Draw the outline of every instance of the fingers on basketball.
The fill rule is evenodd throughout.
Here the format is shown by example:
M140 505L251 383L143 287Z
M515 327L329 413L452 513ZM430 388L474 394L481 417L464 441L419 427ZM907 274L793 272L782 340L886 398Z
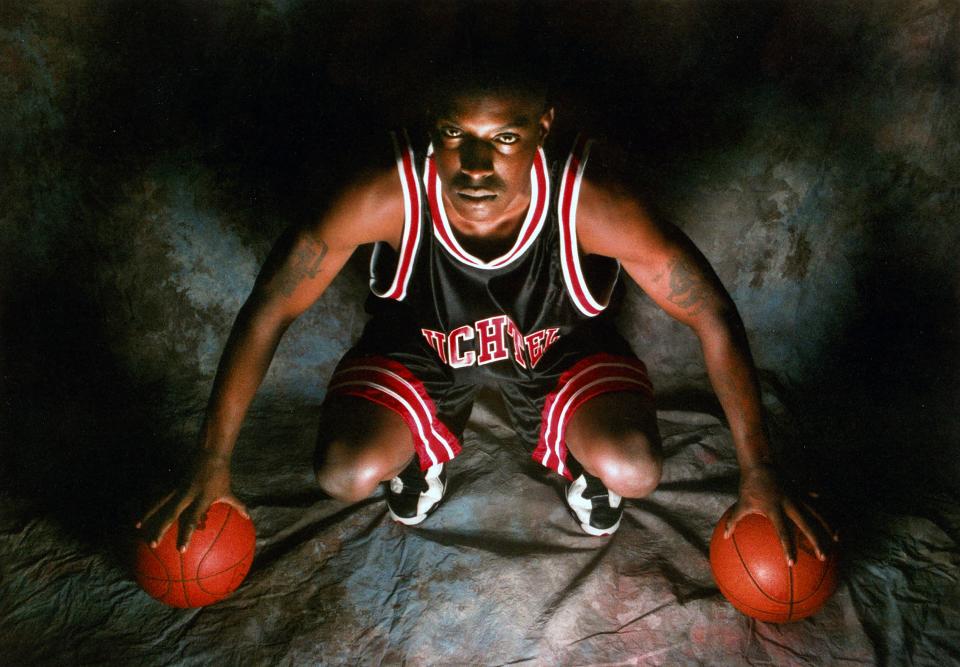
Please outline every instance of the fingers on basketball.
M165 505L171 500L176 492L176 489L167 494L158 501L145 513L141 517L134 526L139 529L148 524L149 520Z
M242 502L231 493L227 493L215 498L203 497L196 499L181 516L181 520L177 548L182 553L186 551L193 533L198 529L203 530L207 512L214 503L221 502L230 506L246 519L250 519L249 514Z
M143 531L144 537L151 547L155 547L160 542L175 520L189 504L188 498L176 490L166 496L151 509L137 525Z
M180 495L175 499L171 499L163 510L156 515L156 523L160 526L152 531L148 530L147 535L151 545L153 547L160 543L170 528L177 519L189 505L190 501L188 497Z
M724 538L726 539L732 536L737 524L746 516L752 514L762 514L759 511L741 506L738 502L734 510L729 516L727 520L724 532Z
M177 544L177 549L182 553L186 551L193 534L198 528L202 530L204 526L207 511L216 499L201 497L195 499L183 512L180 516L180 521Z
M806 503L801 503L797 505L791 504L788 508L788 516L798 527L814 547L817 557L821 561L826 560L826 546L835 535L823 518Z
M794 539L788 523L785 519L784 513L780 511L774 511L765 517L770 520L777 534L789 566L793 565L796 559Z
M839 541L839 535L819 512L810 505L806 503L802 503L805 510L814 517L822 528L825 535L827 536L835 542Z
M250 518L249 513L244 503L231 493L229 493L219 498L219 502L224 502L232 507L242 516L248 519Z

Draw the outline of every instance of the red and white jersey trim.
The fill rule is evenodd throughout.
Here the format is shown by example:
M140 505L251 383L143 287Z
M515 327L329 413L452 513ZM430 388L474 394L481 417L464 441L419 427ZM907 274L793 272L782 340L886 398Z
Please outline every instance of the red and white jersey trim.
M422 384L406 367L399 363L384 357L369 357L344 360L335 371L328 390L331 395L349 395L364 398L389 408L403 419L410 430L422 469L451 460L460 452L461 447L457 439L436 416L436 408Z
M421 237L422 197L421 190L418 184L413 151L405 131L403 137L399 139L396 133L391 133L395 151L396 161L404 198L404 223L396 270L391 285L384 291L377 291L375 283L374 270L379 254L383 248L382 242L376 244L371 258L370 271L370 290L378 297L401 300L405 298Z
M592 142L581 135L577 137L573 148L568 158L561 177L558 215L562 272L569 293L573 302L579 311L590 318L600 314L608 304L601 304L591 293L581 267L577 235L577 209L582 178L587 162Z
M523 255L536 239L542 229L549 212L550 198L550 185L546 159L542 148L538 149L531 171L531 201L525 218L512 248L505 254L489 262L485 262L464 250L456 238L444 208L440 181L432 155L432 145L429 149L424 172L424 178L435 236L449 253L464 264L483 269L497 269L507 266Z
M600 394L619 391L638 392L652 397L652 388L644 364L636 359L607 354L598 354L583 359L561 375L556 390L546 398L543 410L540 439L532 457L545 466L572 480L566 461L567 450L565 442L566 428L570 419L582 403Z

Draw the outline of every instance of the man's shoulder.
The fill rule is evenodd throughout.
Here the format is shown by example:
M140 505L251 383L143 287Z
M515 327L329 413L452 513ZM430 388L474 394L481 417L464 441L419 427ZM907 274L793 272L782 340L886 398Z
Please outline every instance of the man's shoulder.
M621 147L604 141L597 141L590 144L587 164L581 181L577 217L578 237L585 252L617 257L623 249L622 242L632 237L643 227L653 224L649 209L649 196L639 175L637 165Z
M627 214L643 208L648 197L639 174L638 165L623 148L606 141L594 141L589 144L587 164L582 177L580 204L581 210L589 217L607 218L614 213Z
M566 170L575 168L576 164L571 164L570 157L576 158L576 163L586 163L580 178L580 187L599 193L604 193L604 201L608 203L614 200L638 200L643 198L641 184L638 175L637 163L623 147L608 139L592 137L589 133L567 130L558 136L551 136L547 149L549 157L558 158L559 176L563 176Z
M378 206L389 205L395 200L403 201L403 192L396 165L392 164L379 164L370 166L354 175L346 184L344 194L367 206Z
M583 178L595 187L600 187L613 192L617 192L623 195L640 196L637 174L638 162L631 157L630 151L621 146L606 139L597 139L588 141L589 151L587 167Z
M343 177L323 215L317 222L318 226L336 228L337 232L347 236L357 244L385 241L393 243L399 240L404 221L404 196L395 160L381 158L372 160Z

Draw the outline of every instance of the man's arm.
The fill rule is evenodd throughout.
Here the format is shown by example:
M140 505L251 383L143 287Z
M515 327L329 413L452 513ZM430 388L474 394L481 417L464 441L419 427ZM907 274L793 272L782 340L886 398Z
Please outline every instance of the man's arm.
M221 358L199 437L199 445L192 469L184 483L156 504L137 525L143 528L145 538L152 543L158 542L169 527L179 518L178 548L184 549L206 509L216 501L227 502L246 515L246 510L230 489L230 459L244 416L271 362L282 335L293 321L320 297L359 245L381 240L398 246L403 222L403 196L395 168L363 177L339 195L322 218L309 227L289 230L281 236L264 265L250 295L237 316Z
M709 378L729 422L741 472L739 500L726 529L727 537L743 516L756 512L770 519L778 533L788 561L794 562L795 550L787 520L795 522L815 546L819 557L823 559L826 540L823 528L805 509L782 491L773 468L769 443L764 425L758 380L742 322L732 300L704 257L687 237L673 225L654 219L637 198L621 185L585 179L582 184L578 216L578 234L582 252L617 258L630 277L667 313L693 329L700 341Z

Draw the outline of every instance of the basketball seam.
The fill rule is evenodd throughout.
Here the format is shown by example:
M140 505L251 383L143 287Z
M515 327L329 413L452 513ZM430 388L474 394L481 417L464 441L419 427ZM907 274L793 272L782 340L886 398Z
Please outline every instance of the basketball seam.
M255 558L255 554L251 554L249 563L246 567L246 569L240 577L239 580L232 586L235 588L239 587L242 583L252 567L253 561ZM234 576L237 576L238 572L234 572Z
M158 600L164 598L170 591L174 580L171 578L170 573L165 564L157 555L152 548L148 546L147 551L160 565L166 576L165 580L167 584L167 586L162 595L156 596ZM158 579L160 578L151 577L138 571L137 574L139 578L146 579Z
M206 594L217 599L217 601L224 598L232 592L232 590L228 590L227 592L214 592L205 588L203 584L203 580L198 578L199 579L194 580L197 587ZM227 569L229 570L237 567L243 562L241 561ZM234 573L231 573L231 584L232 582Z
M717 581L718 588L724 597L736 606L739 605L756 612L771 615L776 614L772 610L757 607L752 605L736 595L728 588L722 585ZM785 620L781 621L769 621L767 622L785 623L795 621L796 610L800 603L813 597L813 593L802 601L795 601L789 613L789 617ZM805 618L811 614L806 608L800 618ZM785 605L788 603L771 600L778 604ZM817 592L820 587L818 586Z
M247 562L245 557L236 567L235 571L231 574L230 589L232 592L241 585L252 563L246 566L246 570L243 570L243 566Z
M770 610L757 607L750 604L744 601L739 597L735 595L726 588L718 584L718 587L723 595L732 601L735 601L739 604L756 612L771 615L775 615L778 613ZM778 604L785 605L787 604L774 599L772 601Z
M189 607L190 605L189 596L186 585L185 576L184 566L183 555L178 549L176 552L180 563L181 577L182 577L181 582L184 594L184 598L186 606Z
M235 564L218 571L205 576L204 578L207 578L221 574L229 570L250 556L250 555L255 549L255 547L250 550ZM196 577L194 578L189 578L181 580L168 579L168 581L197 581L201 577ZM142 575L143 578L150 579L160 579L160 577L155 577L148 575Z
M199 589L208 595L221 598L229 596L229 592L223 595L209 591L203 586L202 581L199 575L205 561L223 533L234 512L233 507L227 506L228 512L216 536L211 542L207 550L201 558L197 565L197 577L194 581ZM244 562L249 552L238 561L238 562L227 568L219 572L204 577L203 579L220 574L224 573ZM231 583L233 578L231 575Z
M815 595L819 592L828 571L828 567L822 567L821 570L820 577L816 585L812 590L809 595L801 599L795 600L795 603L800 603L804 602L809 599Z
M198 577L203 564L222 534L234 510L231 506L227 505L228 512L217 533L217 534L211 542L206 551L199 560L196 568Z
M781 604L789 604L792 602L779 600L776 598L768 594L760 585L753 576L739 549L736 539L736 535L734 534L733 538L735 550L743 568L749 578L756 588L763 596L772 601ZM791 573L791 589L790 593L792 601L792 570Z
M233 580L237 575L237 569L241 567L247 561L247 556L245 556L225 570L221 570L218 574L222 574L230 570L234 570L230 575L229 590L225 593L216 593L212 591L208 591L203 584L204 580L217 575L210 574L202 579L198 578L196 587L208 595L219 595L221 600L224 598L235 590L236 587L233 584ZM238 581L237 586L241 585ZM242 577L240 581L243 581Z
M791 619L792 621L794 602L794 583L795 572L793 567L788 567L789 577L789 587L790 593L789 600L789 605L787 619L788 623Z

